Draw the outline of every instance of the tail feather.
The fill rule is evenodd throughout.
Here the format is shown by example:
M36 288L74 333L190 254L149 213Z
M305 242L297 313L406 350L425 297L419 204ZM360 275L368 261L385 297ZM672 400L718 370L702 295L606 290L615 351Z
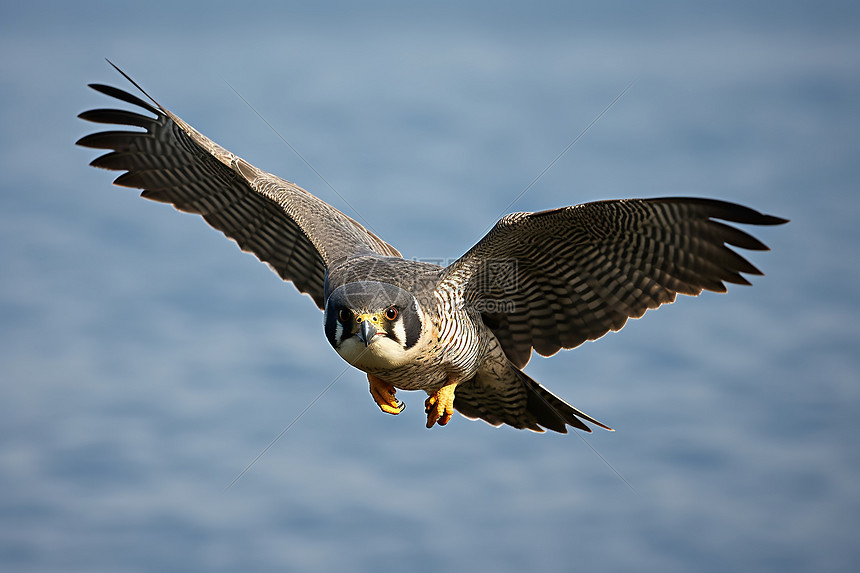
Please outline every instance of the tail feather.
M615 430L572 406L550 392L521 371L517 370L524 385L529 390L527 406L527 410L537 418L538 423L557 432L566 433L565 424L588 433L592 432L591 428L585 424L584 420L610 431ZM562 420L561 428L557 429L558 419Z
M567 433L569 426L585 432L591 432L590 428L583 422L586 421L611 431L611 428L573 407L547 390L512 364L508 363L507 372L500 378L496 373L480 372L472 379L458 385L455 391L454 407L463 415L470 418L480 418L495 426L506 424L519 429L527 429L538 432L543 432L547 429L561 433Z

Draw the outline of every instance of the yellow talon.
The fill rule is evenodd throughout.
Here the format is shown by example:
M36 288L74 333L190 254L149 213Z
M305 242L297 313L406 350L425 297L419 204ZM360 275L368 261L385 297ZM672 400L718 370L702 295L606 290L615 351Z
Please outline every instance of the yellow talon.
M367 374L370 387L370 392L374 400L382 411L394 415L399 414L406 405L395 398L396 390L392 385L370 374Z
M435 423L444 426L451 420L454 411L453 406L456 383L450 383L441 388L433 394L429 396L425 402L425 411L427 414L427 428L432 428Z

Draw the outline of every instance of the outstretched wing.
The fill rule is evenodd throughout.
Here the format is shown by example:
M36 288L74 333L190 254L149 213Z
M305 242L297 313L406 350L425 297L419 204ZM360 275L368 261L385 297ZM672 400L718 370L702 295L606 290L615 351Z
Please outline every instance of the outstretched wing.
M729 246L765 251L767 247L749 234L719 221L758 225L776 225L787 221L733 203L697 198L663 198L604 201L534 213L517 213L506 216L468 252L445 270L439 287L459 290L465 304L475 306L501 343L508 358L520 369L528 362L533 348L544 357L621 328L629 317L641 317L646 310L674 301L677 293L697 295L705 289L724 293L725 283L750 284L740 273L763 274Z
M178 117L152 100L152 105L120 89L98 84L90 84L94 90L143 109L156 117L120 109L98 109L80 113L80 118L91 122L136 127L145 131L102 131L81 138L76 144L86 147L113 150L91 162L92 166L125 172L113 182L118 185L143 189L141 197L172 204L180 211L200 214L209 224L269 265L285 280L293 282L300 292L308 293L320 309L324 308L323 286L327 266L354 256L373 254L400 257L399 252L355 221L296 185L258 169L205 137ZM117 68L131 82L146 95L130 78Z

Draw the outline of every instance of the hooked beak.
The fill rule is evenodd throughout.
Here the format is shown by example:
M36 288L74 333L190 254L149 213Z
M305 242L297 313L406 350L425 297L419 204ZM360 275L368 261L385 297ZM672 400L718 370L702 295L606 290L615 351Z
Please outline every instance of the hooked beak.
M359 330L357 334L358 338L364 343L366 347L370 345L374 340L374 337L377 332L377 328L368 320L363 320L359 326Z

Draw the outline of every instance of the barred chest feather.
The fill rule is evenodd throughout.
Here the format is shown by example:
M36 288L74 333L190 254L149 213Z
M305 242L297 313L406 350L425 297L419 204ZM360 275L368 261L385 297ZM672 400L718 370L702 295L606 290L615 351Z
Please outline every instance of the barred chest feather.
M412 348L406 351L390 339L383 338L366 347L355 339L345 341L338 350L341 356L358 369L378 377L400 389L436 391L452 379L463 380L471 378L477 371L486 348L485 336L479 335L479 328L485 328L480 321L476 325L471 314L460 310L452 312L435 314L432 319L426 320L419 342Z

